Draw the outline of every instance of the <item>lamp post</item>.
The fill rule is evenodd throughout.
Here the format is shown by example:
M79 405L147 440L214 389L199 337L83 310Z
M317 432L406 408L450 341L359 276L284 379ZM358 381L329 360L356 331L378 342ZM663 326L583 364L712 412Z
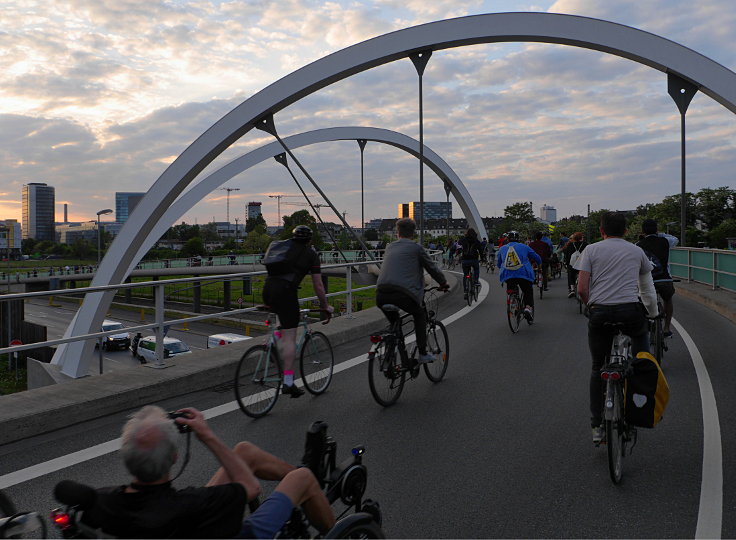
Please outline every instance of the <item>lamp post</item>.
M100 216L109 214L114 211L111 209L104 209L96 212L97 218L97 233L98 245L97 256L98 254L97 261L99 266L101 259L101 239L100 220Z

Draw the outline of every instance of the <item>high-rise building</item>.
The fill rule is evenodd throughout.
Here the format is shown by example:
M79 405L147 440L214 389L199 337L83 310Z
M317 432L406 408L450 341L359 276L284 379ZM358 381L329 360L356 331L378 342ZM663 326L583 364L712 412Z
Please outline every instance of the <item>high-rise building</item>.
M138 204L145 194L144 192L115 192L115 221L118 223L125 223L137 204Z
M21 251L21 239L22 241L21 225L16 219L8 219L0 221L0 254L4 257L11 259L19 258Z
M548 223L553 223L557 221L556 212L556 208L545 204L540 209L540 221Z
M432 202L424 201L424 213L423 217L425 221L432 219L446 219L452 216L452 203L448 201ZM408 217L413 219L418 222L419 218L420 202L410 202L408 203L400 203L398 206L398 218Z
M249 202L247 206L247 219L254 219L262 214L261 208L262 202Z
M29 183L22 186L22 239L32 238L39 241L46 240L55 242L55 188L44 183Z

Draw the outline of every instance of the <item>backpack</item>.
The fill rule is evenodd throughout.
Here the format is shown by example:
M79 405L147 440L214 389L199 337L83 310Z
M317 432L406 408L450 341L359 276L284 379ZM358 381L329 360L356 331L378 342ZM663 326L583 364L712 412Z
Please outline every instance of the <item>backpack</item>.
M628 423L638 427L653 428L662 418L669 399L669 388L664 375L659 365L651 354L647 352L639 352L631 367L631 372L625 380L625 416Z
M503 263L505 269L513 271L521 269L524 265L512 245L509 245L508 249L505 256Z
M653 280L662 279L667 277L667 274L663 265L660 260L655 254L648 250L642 248L645 254L649 260L653 267L652 272L651 270Z
M574 268L576 264L582 255L582 251L580 251L575 245L576 249L575 252L572 253L570 259L569 264Z
M290 240L283 240L281 241L273 241L269 246L263 258L262 262L265 266L269 276L276 276L287 277L296 274L298 262L308 245Z

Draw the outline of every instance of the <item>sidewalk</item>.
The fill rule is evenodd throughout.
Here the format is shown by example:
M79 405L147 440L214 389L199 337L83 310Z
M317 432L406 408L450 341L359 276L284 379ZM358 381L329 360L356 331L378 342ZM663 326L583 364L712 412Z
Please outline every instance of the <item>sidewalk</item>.
M698 302L725 317L736 324L736 293L721 289L713 290L710 285L693 282L682 281L674 283L676 291L675 301L676 303L676 296L679 295Z

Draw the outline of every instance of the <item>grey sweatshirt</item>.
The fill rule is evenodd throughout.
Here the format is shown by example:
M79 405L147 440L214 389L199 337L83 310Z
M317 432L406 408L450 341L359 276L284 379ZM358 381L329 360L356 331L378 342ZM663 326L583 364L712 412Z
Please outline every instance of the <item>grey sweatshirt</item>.
M422 271L426 270L441 286L445 284L446 280L442 272L430 258L426 251L417 243L409 239L401 238L387 246L377 284L377 289L401 290L416 300L421 305L424 292L424 275Z

